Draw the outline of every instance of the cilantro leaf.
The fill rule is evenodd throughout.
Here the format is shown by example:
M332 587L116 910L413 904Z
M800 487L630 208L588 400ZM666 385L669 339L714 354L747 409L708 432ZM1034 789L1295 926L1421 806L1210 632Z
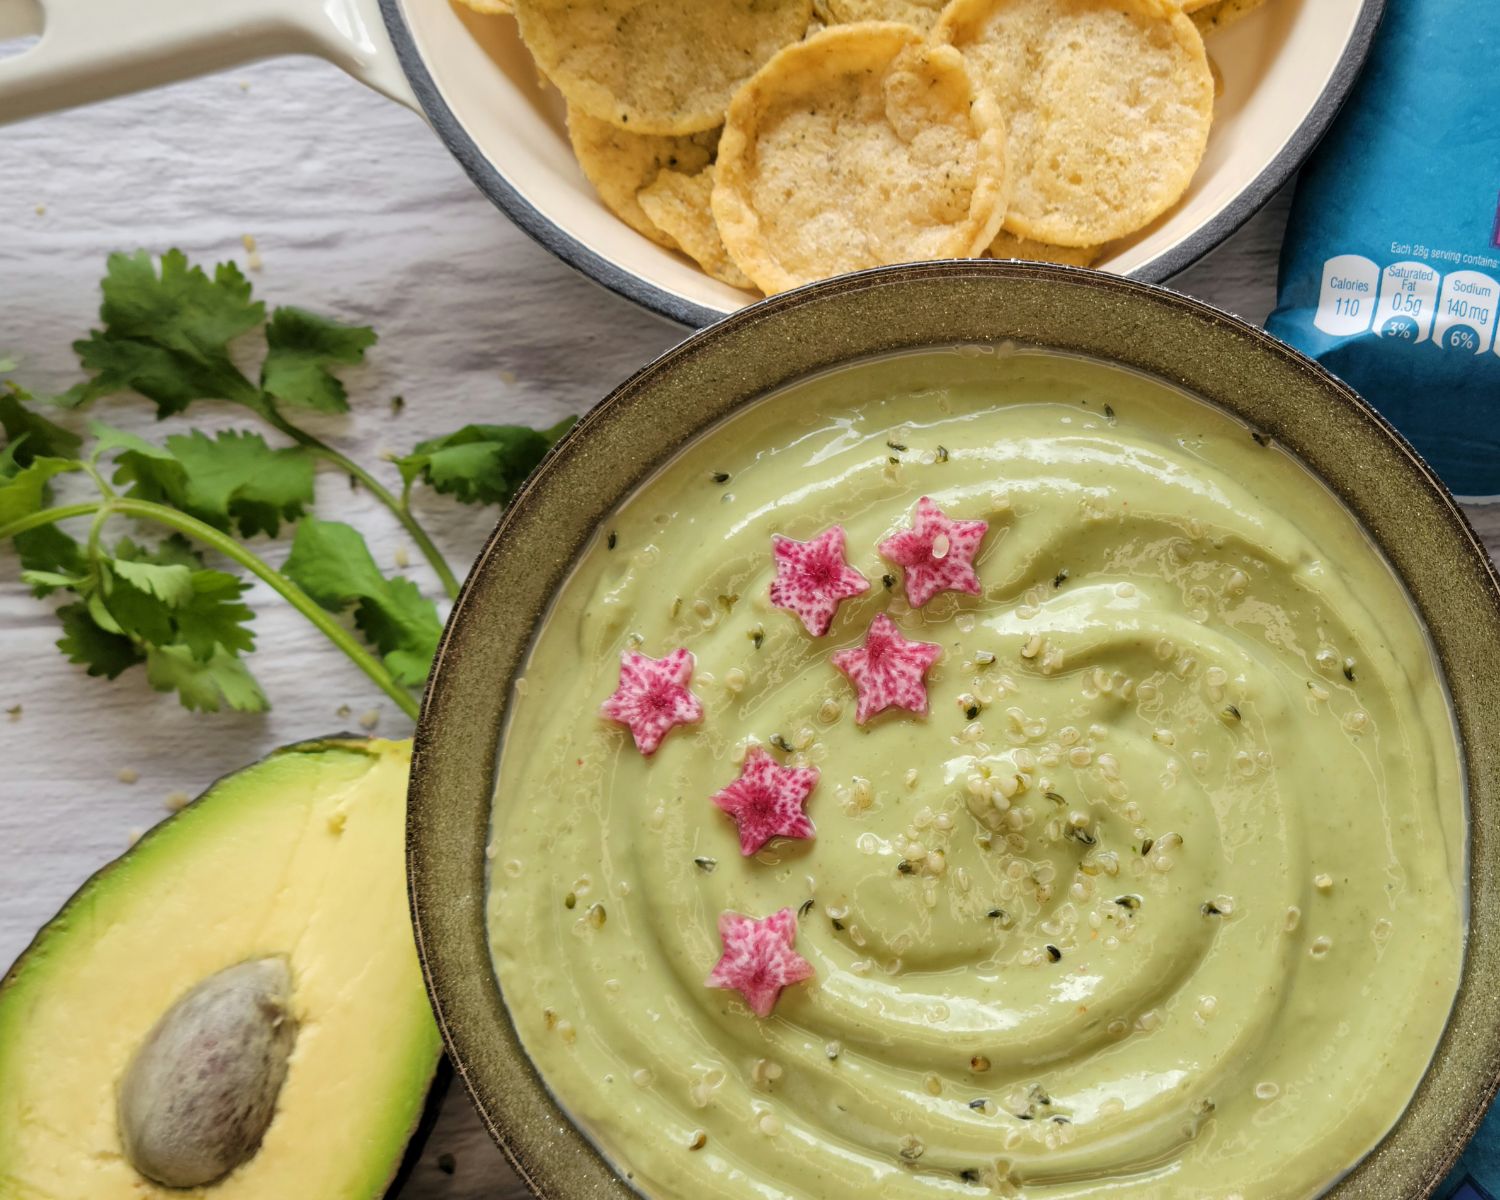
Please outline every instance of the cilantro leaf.
M178 608L192 598L194 590L193 573L188 567L180 564L167 565L124 559L113 559L111 565L116 575L137 589L159 600L169 608Z
M568 418L547 430L536 430L525 426L472 424L446 436L417 443L411 454L395 460L408 488L419 478L442 494L450 494L464 504L506 504L520 484L577 418Z
M221 431L214 439L197 431L167 438L167 447L186 472L186 510L223 529L234 523L246 538L260 531L275 537L282 520L296 521L314 500L314 466L311 458L300 446L272 450L258 433L240 431Z
M234 263L219 264L212 279L176 249L162 255L159 273L146 251L109 256L100 316L105 327L73 345L85 369L94 372L93 378L70 390L58 403L74 408L111 393L133 389L156 403L159 417L181 412L196 399L224 399L257 406L260 392L233 363L228 344L263 323L264 305L251 299L251 287Z
M176 637L205 659L211 655L211 648L204 639L211 634L214 640L236 654L254 647L254 635L242 626L254 618L253 610L236 601L249 587L232 574L204 568L204 555L181 535L174 532L155 547L139 546L127 537L116 542L112 566L117 573L129 578L145 564L148 571L166 568L189 573L191 589L183 589L179 603L171 607L170 619L176 630Z
M0 525L41 510L49 496L48 480L56 475L80 469L74 458L82 443L82 439L27 408L26 403L32 400L31 395L13 383L8 383L0 392L0 425L6 436L6 445L0 453Z
M192 596L173 613L179 638L199 661L210 661L218 649L235 656L254 649L254 634L246 627L253 618L254 612L240 600L247 586L233 575L215 570L198 570L192 575Z
M346 524L309 518L299 524L283 572L324 608L338 613L353 606L355 624L384 657L387 666L402 684L419 685L428 673L442 627L435 605L405 578L387 580L376 565L361 534Z
M78 465L70 460L56 458L36 457L26 466L14 474L0 481L0 527L39 511L45 506L49 492L48 481L58 475L78 470Z
M204 557L183 535L173 532L154 548L138 546L128 538L121 538L115 547L114 556L118 559L125 559L133 561L143 561L165 565L179 564L196 571L204 566Z
M269 707L266 697L242 660L219 648L207 661L199 660L185 645L150 646L146 654L148 682L158 691L176 691L183 706L189 710L215 712L225 705L236 712L263 712Z
M202 269L191 265L181 250L172 249L161 256L159 274L146 251L112 254L107 261L107 274L100 286L104 296L100 316L112 332L125 337L145 337L203 358L212 357L230 341L264 321L264 305L251 299L251 286L233 262L219 264L211 281Z
M320 605L331 611L339 611L363 597L382 594L387 582L374 561L362 536L348 524L313 518L303 521L299 526L283 571Z
M383 598L366 597L355 609L355 624L369 641L382 652L387 666L398 681L407 686L421 686L430 671L442 625L433 602L422 596L418 588L408 579L396 577L387 581Z
M40 598L53 593L57 585L45 584L27 575L59 575L71 578L81 578L87 576L88 568L82 549L77 541L53 524L27 531L15 537L14 543L23 571L23 578L32 584L33 594Z
M291 406L326 412L348 412L347 393L342 383L326 369L333 365L353 365L362 361L366 350L378 340L372 328L345 325L295 307L276 308L266 329L268 351L261 368L261 387L268 395Z
M70 662L85 666L87 674L114 679L127 669L145 660L144 656L128 638L101 628L94 620L86 603L72 603L57 610L65 632L56 644Z
M88 604L95 623L151 647L182 645L197 659L207 663L222 651L232 657L254 648L254 636L247 627L254 612L240 600L247 586L230 573L198 567L190 550L169 541L160 551L147 553L126 541L118 549L130 557L115 557L103 563L103 593L89 593ZM152 561L168 558L178 561Z
M11 457L15 465L25 468L37 457L75 458L82 443L82 439L27 408L34 397L11 382L0 393L0 428L4 429L9 444L15 447Z
M165 447L158 447L124 432L94 425L104 450L117 452L115 483L131 485L130 496L174 506L221 530L236 528L246 538L262 532L275 537L283 520L294 521L301 517L314 498L314 467L310 455L299 447L272 449L259 434L245 431L222 431L212 438L198 431L168 437Z
M176 640L170 604L145 588L137 586L124 576L116 573L122 562L115 560L104 567L102 588L87 595L91 614L98 625L112 632L119 632L137 642L152 645L163 645Z
M89 433L95 438L92 454L93 462L112 454L133 453L146 458L168 461L172 459L171 452L133 433L115 428L97 420L91 420L88 425Z
M82 592L89 616L98 627L109 633L124 636L125 631L111 613L105 603L103 593L97 586Z
M113 454L116 467L112 482L128 489L127 496L187 510L187 472L168 448L154 445L136 436L95 423L94 428L99 432L100 454Z
M62 588L73 589L79 588L87 583L87 577L71 575L36 569L23 569L20 576L22 581L32 586L33 594L40 597Z
M185 707L215 712L223 703L237 710L258 711L266 706L264 695L237 656L254 648L254 636L247 627L255 614L240 600L247 586L231 574L201 567L201 555L177 534L152 549L122 538L113 557L102 557L91 567L79 544L66 535L50 528L48 540L17 538L26 566L23 576L40 594L66 587L81 598L57 611L65 632L57 644L70 661L84 665L89 674L113 678L136 663L147 662L150 684L159 690L178 690Z
M0 480L7 480L14 477L21 469L17 459L18 455L25 440L25 434L20 438L7 442L5 446L0 448Z

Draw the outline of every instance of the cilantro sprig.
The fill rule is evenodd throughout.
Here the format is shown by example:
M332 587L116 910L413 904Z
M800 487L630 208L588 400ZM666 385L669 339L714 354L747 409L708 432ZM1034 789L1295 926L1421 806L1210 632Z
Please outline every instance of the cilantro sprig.
M572 421L539 431L520 426L471 425L394 458L403 486L393 493L370 471L296 424L287 412L347 413L349 394L334 369L357 365L377 339L373 331L288 306L268 312L233 263L220 264L211 275L171 250L156 264L146 253L112 255L102 285L101 327L73 346L88 377L60 396L39 400L12 380L0 386L0 541L12 540L26 581L39 597L62 595L60 651L90 674L112 679L139 665L155 689L175 692L188 709L260 711L269 703L243 659L256 646L245 578L226 565L262 581L316 626L411 717L418 711L412 692L429 672L441 627L437 606L410 579L382 574L356 528L314 516L316 463L323 461L365 488L396 517L433 568L450 600L457 593L457 577L409 508L417 482L466 504L503 504ZM290 444L275 446L259 430L189 431L156 443L96 420L87 423L87 438L42 414L46 406L75 411L124 394L148 398L162 419L211 400L241 406ZM291 553L278 569L246 542L294 527ZM98 495L80 502L54 503L55 486L65 476L84 476ZM108 536L110 524L124 519L166 531L156 544ZM263 345L258 371L247 375L248 339L258 332ZM62 525L86 522L76 537ZM0 360L0 375L16 366Z

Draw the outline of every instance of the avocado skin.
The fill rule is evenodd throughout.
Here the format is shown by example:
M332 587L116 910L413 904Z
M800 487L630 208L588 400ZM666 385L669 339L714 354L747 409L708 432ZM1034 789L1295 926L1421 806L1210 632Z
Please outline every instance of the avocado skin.
M440 1117L443 1106L453 1081L454 1072L450 1061L445 1054L440 1059L427 1095L427 1099L420 1117L407 1145L406 1151L382 1200L396 1200L420 1163Z
M344 731L281 746L247 766L219 777L184 807L148 830L123 854L95 871L69 896L56 915L41 928L0 979L0 1019L9 994L20 985L32 957L45 951L56 925L63 923L75 909L90 906L93 892L123 864L129 862L166 833L174 823L211 800L222 787L248 773L283 757L332 753L354 753L377 759L390 752L381 747L401 747L409 757L410 743L397 743ZM442 1051L434 1020L432 1028L432 1067L423 1087L424 1100L409 1128L401 1157L394 1164L378 1200L395 1200L418 1163L438 1118L453 1071ZM0 1160L0 1185L6 1181L6 1164ZM266 1200L283 1200L287 1198L266 1196Z

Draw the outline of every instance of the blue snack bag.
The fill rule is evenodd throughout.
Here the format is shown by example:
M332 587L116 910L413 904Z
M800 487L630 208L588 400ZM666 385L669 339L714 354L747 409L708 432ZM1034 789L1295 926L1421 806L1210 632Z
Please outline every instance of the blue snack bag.
M1500 1107L1492 1106L1485 1118L1484 1122L1450 1176L1434 1193L1435 1200L1494 1200L1494 1193L1500 1189Z
M1500 500L1500 0L1390 0L1370 58L1345 108L1300 177L1281 259L1277 308L1266 323L1269 331L1302 350L1357 389L1412 441L1454 492L1467 499ZM1500 1176L1486 1186L1500 1195Z

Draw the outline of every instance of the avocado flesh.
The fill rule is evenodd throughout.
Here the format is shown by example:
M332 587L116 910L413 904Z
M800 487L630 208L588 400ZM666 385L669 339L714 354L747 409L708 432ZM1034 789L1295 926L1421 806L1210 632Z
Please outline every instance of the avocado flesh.
M410 743L347 739L295 745L223 780L89 881L42 931L0 986L0 1196L8 1200L170 1200L197 1195L218 1200L371 1200L384 1194L421 1112L440 1050L411 935L405 888L404 821ZM119 1087L158 1020L190 990L227 967L283 955L291 969L291 1012L298 1034L272 1118L256 1153L214 1184L185 1190L162 1187L138 1174L125 1153L118 1120Z

